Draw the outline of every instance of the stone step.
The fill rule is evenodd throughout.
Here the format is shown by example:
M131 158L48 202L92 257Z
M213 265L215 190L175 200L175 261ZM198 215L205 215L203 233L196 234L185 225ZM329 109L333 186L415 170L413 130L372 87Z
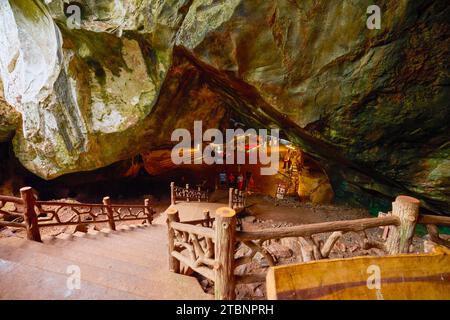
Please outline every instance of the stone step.
M97 255L100 255L135 264L147 267L155 264L155 263L159 264L163 261L167 261L166 257L168 253L164 254L163 250L161 250L155 254L152 252L146 254L139 253L139 247L133 246L125 237L121 244L110 242L106 239L98 238L93 239L91 238L84 238L74 237L71 235L62 235L55 239L44 241L50 245L63 248L67 248L67 250L74 249L84 252L87 254L93 253Z
M142 297L115 289L105 287L87 282L83 282L79 290L68 288L68 275L63 275L19 263L1 259L0 262L0 299L9 300L27 299L52 300L68 300L72 299L77 300L81 299L94 300L100 299L111 300L120 300L143 299Z
M71 261L75 264L80 263L113 271L128 274L146 279L151 279L159 274L159 272L164 273L168 270L168 264L167 262L162 266L158 263L154 265L148 265L144 266L140 265L132 264L128 261L119 260L106 256L102 253L101 255L95 254L91 252L87 253L71 247L70 250L63 250L59 247L50 245L46 245L38 242L28 241L18 238L11 237L9 238L2 239L0 243L2 248L6 247L19 248L30 250L56 257L60 257Z
M5 299L163 299L213 299L212 295L205 294L195 278L168 272L167 229L164 216L159 219L164 222L151 225L118 225L118 231L90 232L86 234L62 234L57 238L47 239L43 244L14 237L0 239L0 298ZM68 290L67 285L67 265L78 265L81 270L81 290Z
M99 231L84 233L75 233L73 236L79 237L87 239L103 241L109 244L115 244L118 250L123 249L129 250L130 246L134 246L138 249L139 255L146 254L151 254L155 252L160 252L163 248L167 248L167 235L161 236L153 233L154 238L150 238L138 236L133 236L138 233L135 229L129 232L123 231L113 231L108 229L104 229Z
M166 250L168 255L168 249L167 238L166 241L142 240L137 237L133 236L129 236L121 234L110 234L105 236L106 239L113 244L117 243L119 245L123 245L125 238L128 243L138 246L139 250L142 254L152 254L157 252L160 258L162 250Z
M14 248L0 251L0 259L16 262L28 266L63 275L69 278L71 269L67 270L71 266L75 266L79 268L81 277L81 287L86 283L99 285L103 287L110 288L136 295L143 298L152 299L162 298L163 299L178 298L170 288L175 285L183 287L186 283L190 283L191 286L196 284L187 279L183 279L183 283L179 283L168 271L164 274L157 275L151 280L139 278L128 274L120 273L80 263L74 265L72 261L67 260L28 250Z

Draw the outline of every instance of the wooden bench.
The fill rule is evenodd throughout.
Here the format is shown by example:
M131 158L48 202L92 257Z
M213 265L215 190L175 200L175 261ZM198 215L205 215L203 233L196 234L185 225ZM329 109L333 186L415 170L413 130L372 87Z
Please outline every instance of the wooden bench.
M277 300L284 300L335 299L339 300L356 299L360 300L405 299L411 300L420 299L450 299L450 250L441 246L436 246L431 253L423 254L407 254L377 257L358 257L346 259L323 260L306 263L273 267L269 269L266 280L267 292L268 299Z

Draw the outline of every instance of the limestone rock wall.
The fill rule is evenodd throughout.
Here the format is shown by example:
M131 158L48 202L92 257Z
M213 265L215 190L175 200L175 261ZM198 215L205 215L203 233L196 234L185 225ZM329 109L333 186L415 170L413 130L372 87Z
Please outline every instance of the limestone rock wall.
M377 0L382 12L381 30L368 30L366 9L373 1L210 0L161 1L157 0L78 0L82 8L81 29L69 29L64 11L68 1L7 0L0 2L0 71L5 103L0 98L0 139L7 140L15 130L13 144L16 155L26 168L47 180L72 172L92 170L149 150L170 146L170 131L178 127L190 128L195 117L201 116L211 126L220 125L229 109L239 113L248 125L269 127L276 125L283 127L286 136L299 144L332 175L335 189L349 184L357 188L390 196L400 192L420 197L427 206L437 211L450 212L449 202L450 196L449 89L450 27L448 21L450 10L445 0Z

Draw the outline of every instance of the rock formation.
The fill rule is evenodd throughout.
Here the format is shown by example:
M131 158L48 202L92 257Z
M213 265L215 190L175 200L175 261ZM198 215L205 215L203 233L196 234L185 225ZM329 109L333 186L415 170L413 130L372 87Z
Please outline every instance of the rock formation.
M0 98L0 141L8 139L15 128L13 143L16 156L27 169L48 180L71 172L93 170L147 151L171 147L170 134L174 128L191 128L194 120L203 119L205 127L219 127L231 110L252 127L281 127L285 136L301 146L308 155L320 162L330 177L336 190L374 192L392 197L402 192L421 198L424 205L436 211L450 213L449 100L450 9L445 0L378 1L382 14L381 30L369 30L366 26L368 0L352 1L231 0L141 1L78 0L81 11L81 28L71 28L71 15L67 14L68 0L7 0L0 3L0 70L6 104Z

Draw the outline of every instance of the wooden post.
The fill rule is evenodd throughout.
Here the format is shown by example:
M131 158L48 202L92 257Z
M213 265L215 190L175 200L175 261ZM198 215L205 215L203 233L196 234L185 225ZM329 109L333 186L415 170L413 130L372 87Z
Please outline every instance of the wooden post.
M398 196L392 204L392 215L398 217L400 221L400 226L391 228L386 243L386 250L391 255L402 253L408 253L414 235L415 227L418 218L419 212L420 201L414 198L407 196Z
M229 208L233 208L233 188L229 188L229 199L228 206Z
M38 219L35 210L35 200L32 188L30 187L24 187L20 189L20 193L23 200L24 212L24 221L26 225L27 237L28 240L34 240L32 241L42 242L39 230Z
M215 300L231 300L235 299L235 288L234 265L234 254L236 231L236 214L234 210L228 207L222 207L217 209L216 213L215 246L215 254L216 260L219 264L219 268L215 270Z
M201 202L201 188L199 185L198 190L198 202Z
M111 204L110 197L104 197L103 200L103 204L105 205L108 218L109 225L110 229L115 231L116 229L116 225L115 225L113 209L112 210Z
M186 202L189 202L189 184L186 184Z
M244 207L243 202L243 192L241 191L239 191L239 198L238 196L239 202L239 206L237 207L241 208Z
M170 183L171 195L171 205L175 205L175 193L174 191L175 187L175 183L173 182Z
M153 218L153 208L151 206L150 199L145 199L144 202L145 209L144 209L147 216L147 220L149 224L152 224Z
M172 207L172 208L167 209L166 213L167 213L168 236L169 258L169 270L172 272L176 273L180 273L180 263L176 258L172 256L172 252L175 251L175 231L170 225L171 222L180 222L178 210L177 209Z

